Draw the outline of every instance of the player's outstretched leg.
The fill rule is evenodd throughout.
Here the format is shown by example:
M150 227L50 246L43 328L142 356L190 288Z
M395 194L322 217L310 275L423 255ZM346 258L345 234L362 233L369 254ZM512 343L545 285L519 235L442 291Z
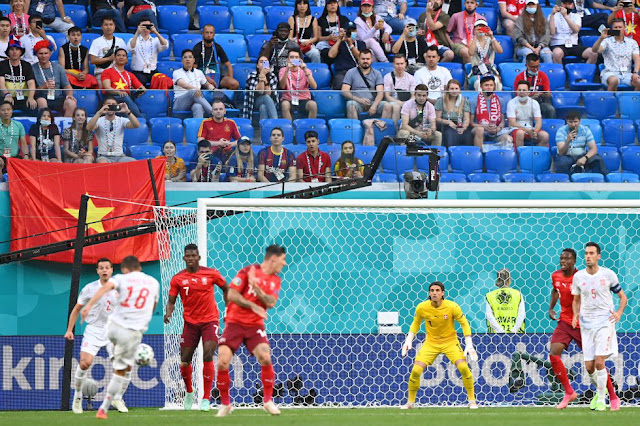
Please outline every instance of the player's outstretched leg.
M553 371L565 390L565 394L561 402L558 404L557 409L563 409L567 407L569 403L577 399L577 395L570 383L567 372L566 368L563 363L560 355L550 355L549 359L551 363ZM553 353L553 346L552 351Z
M408 399L406 404L400 407L402 409L410 409L414 407L417 393L420 386L420 379L425 367L416 363L412 367L408 383Z
M124 380L122 388L118 394L116 394L110 405L115 408L118 412L123 413L128 413L128 409L124 403L123 396L127 389L131 381L131 372L127 371L124 376Z
M124 376L124 372L119 372L115 372L112 377L107 387L107 393L96 415L97 418L102 419L107 419L107 413L111 404L115 397L122 389L125 384L126 380ZM117 374L122 373L122 375Z
M469 406L470 409L477 409L478 407L475 397L473 377L472 373L466 361L464 360L459 360L456 362L456 366L461 374L462 380L466 391L468 396Z
M217 387L220 393L221 404L215 417L224 417L230 414L233 410L230 397L230 384L229 365L233 354L230 348L224 344L218 347L218 360L217 369L218 373L217 380Z

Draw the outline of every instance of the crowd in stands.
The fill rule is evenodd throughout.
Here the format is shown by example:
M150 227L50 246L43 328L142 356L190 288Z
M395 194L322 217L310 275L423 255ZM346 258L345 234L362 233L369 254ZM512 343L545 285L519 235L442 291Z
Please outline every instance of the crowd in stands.
M640 89L640 12L631 0L564 0L552 6L543 0L259 0L243 6L232 0L223 5L205 1L127 0L93 0L66 5L62 0L11 0L0 19L0 132L0 167L5 168L7 157L56 162L85 163L112 163L159 156L167 157L166 180L176 182L268 182L291 181L319 182L362 176L376 146L385 135L418 141L438 147L445 181L551 181L607 180L637 181L640 166L626 157L640 157L635 135L640 126L640 98L626 99ZM404 147L390 147L377 180L396 181L406 169L425 169L424 161L404 156Z

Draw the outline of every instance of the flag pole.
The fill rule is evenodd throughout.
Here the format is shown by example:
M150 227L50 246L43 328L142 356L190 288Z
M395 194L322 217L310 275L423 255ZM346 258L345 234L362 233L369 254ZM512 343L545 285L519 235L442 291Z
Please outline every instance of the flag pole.
M74 258L72 270L67 319L69 317L77 302L82 265L83 250L84 246L87 212L89 196L85 194L81 196L74 249ZM70 392L74 343L74 340L65 340L63 379L61 397L61 411L68 411L70 408Z
M150 180L152 187L154 195L155 200L155 206L159 206L160 202L159 201L159 196L157 187L155 177L153 170L151 159L147 159L148 168L149 170Z

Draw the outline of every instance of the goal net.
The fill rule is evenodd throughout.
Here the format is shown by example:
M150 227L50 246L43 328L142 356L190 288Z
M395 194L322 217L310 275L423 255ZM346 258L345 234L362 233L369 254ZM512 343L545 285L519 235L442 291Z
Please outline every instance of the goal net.
M479 361L470 363L480 405L555 405L564 395L548 364L549 341L556 323L548 317L552 272L558 269L561 251L568 246L578 252L577 268L584 268L584 244L595 240L604 249L601 264L617 273L630 302L617 328L621 355L607 362L622 398L628 404L638 404L640 308L636 301L640 294L640 203L625 201L580 201L581 207L575 208L576 201L388 200L341 200L199 199L197 213L187 209L167 209L158 224L172 224L159 236L166 239L162 264L163 298L171 275L182 268L182 247L196 238L205 264L218 269L229 282L244 265L261 262L266 246L276 243L286 246L288 265L281 274L283 286L277 306L269 312L267 325L276 375L276 403L297 406L398 406L406 401L408 376L417 350L425 337L423 325L407 358L399 352L418 304L428 298L428 284L439 279L446 285L446 297L458 303L469 320ZM504 267L511 271L512 287L520 291L526 307L525 334L487 334L486 294L496 289L496 272ZM467 403L458 370L441 355L424 373L417 401L419 405L458 405ZM234 357L231 370L233 403L248 406L262 401L259 364L242 349ZM590 401L593 389L583 368L580 350L573 344L562 356L581 402ZM167 360L179 353L178 308L165 332ZM184 387L173 371L178 387L167 386L167 404L180 404ZM189 217L184 226L174 226L177 217ZM216 294L219 306L223 306L221 294ZM197 214L196 226L190 221Z

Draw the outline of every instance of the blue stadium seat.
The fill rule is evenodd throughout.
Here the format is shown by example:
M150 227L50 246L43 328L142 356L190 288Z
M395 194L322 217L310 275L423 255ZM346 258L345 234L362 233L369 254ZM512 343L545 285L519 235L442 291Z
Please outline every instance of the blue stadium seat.
M585 92L583 95L584 105L586 109L588 118L594 118L600 120L615 117L617 109L617 100L614 94L607 92Z
M232 8L233 19L234 31L245 34L249 34L264 33L265 17L261 7L257 6L236 6Z
M558 173L544 173L536 176L536 181L543 183L566 183L570 182L570 178L568 174Z
M262 144L267 145L271 145L270 138L271 131L274 127L278 127L282 128L284 135L284 144L289 144L294 142L294 130L290 120L284 119L264 119L260 120L261 138Z
M204 6L198 6L197 8L199 19L199 24L201 28L209 24L214 26L216 32L228 32L230 27L231 19L231 15L227 6L206 5Z
M85 108L87 112L87 117L92 117L96 112L99 109L100 101L97 94L95 90L74 90L74 96L77 101L77 106L80 107Z
M446 172L449 167L449 155L446 147L440 146L430 146L430 148L437 149L440 157L439 164L439 168L441 172ZM416 158L416 165L419 171L427 171L429 168L429 161L428 156L420 156Z
M384 171L394 173L400 176L406 171L414 170L414 157L410 157L406 156L406 146L392 145L394 146L389 146L382 159L381 164Z
M167 5L165 6L157 6L158 23L161 29L165 30L171 34L184 33L188 31L190 16L187 10L186 6Z
M186 142L190 144L197 144L197 135L200 125L203 120L202 118L188 118L183 121L185 130L185 134Z
M497 149L488 151L485 155L485 167L488 172L503 175L506 173L517 171L517 157L515 151L511 149Z
M504 182L518 183L528 183L535 182L535 178L533 174L524 172L522 173L506 173L503 177Z
M266 15L265 14L267 30L270 32L272 32L276 30L277 25L283 22L287 22L289 17L292 15L293 8L288 6L268 6L264 8Z
M326 123L323 119L310 119L298 119L294 120L293 124L295 131L295 139L298 144L301 144L306 147L305 142L304 134L306 131L313 130L318 133L318 137L320 144L325 144L329 142L329 130Z
M135 101L141 111L147 115L147 117L163 117L168 115L168 98L164 91L155 90L153 91L147 91L142 95L138 97Z
M34 125L36 122L36 118L32 117L18 117L14 119L24 125L23 126L27 135L28 135L29 130L33 124Z
M622 168L623 172L629 172L637 174L640 174L640 146L625 146L621 148L622 160Z
M619 147L634 144L636 135L635 134L635 127L632 121L628 119L603 119L602 123L604 127L604 143L608 145L613 145Z
M386 173L378 172L373 176L372 181L374 183L398 183L399 181L398 175L397 177L395 173Z
M89 49L93 40L94 40L100 37L100 34L92 33L87 33L83 32L82 37L82 45L83 45Z
M393 63L389 62L373 62L371 66L372 68L377 70L381 73L383 77L394 70Z
M476 12L479 14L484 16L488 24L492 31L496 31L497 27L498 20L498 16L495 8L491 7L477 7Z
M2 16L7 16L10 12L11 14L11 7L8 1L6 4L0 4L0 13L2 13Z
M556 143L556 134L559 128L566 124L564 120L556 119L542 119L542 127L541 129L546 131L549 135L549 147L555 147Z
M601 145L603 137L603 133L600 121L593 119L584 118L580 121L582 125L589 127L594 137L596 144Z
M594 81L596 70L596 64L576 63L569 63L565 67L569 80L569 86L572 91L581 91L598 90L602 87L600 83L595 83Z
M406 16L415 19L418 23L420 14L424 12L426 8L422 7L408 7L407 9Z
M88 22L88 14L85 5L65 4L64 7L66 15L70 17L75 25L83 30L87 28Z
M357 17L357 14L359 9L360 8L351 6L352 7L341 7L340 10L340 14L348 18L350 22L354 22Z
M129 145L129 150L132 157L138 160L145 159L152 159L162 154L161 147L156 145L148 144L144 144L142 145Z
M515 62L503 62L498 65L498 69L502 78L503 90L513 90L513 85L518 74L526 70L526 65L521 62L513 63Z
M370 164L378 148L374 146L360 146L356 148L355 156L364 162L362 163L366 164Z
M633 173L619 173L615 172L607 174L606 179L607 182L626 183L640 183L640 180L637 174Z
M173 72L177 69L181 69L182 65L181 61L167 61L161 60L157 62L157 71L164 74L170 78L173 78Z
M197 43L202 41L202 34L172 34L171 37L173 48L173 53L175 58L181 58L182 51L186 49L192 49Z
M339 145L329 145L324 147L323 151L327 152L330 156L332 164L336 164L334 163L337 162L341 155L341 146ZM358 156L356 151L356 157Z
M620 167L620 154L616 146L599 146L598 149L598 153L603 159L605 163L606 167L609 172L617 172Z
M327 64L321 63L307 63L306 66L313 74L314 79L318 85L317 89L322 90L327 90L331 88L331 73Z
M57 33L52 31L49 35L53 38L57 48L53 53L51 59L52 60L57 60L58 56L56 52L63 45L68 41L67 36L66 34L62 33Z
M358 119L340 119L332 119L328 120L331 142L334 144L340 144L348 139L355 144L361 144L363 135L363 129Z
M264 43L269 40L273 36L270 34L250 34L245 36L247 44L248 53L249 57L252 62L257 62L258 56L261 50Z
M579 103L581 96L580 92L562 91L558 91L552 93L552 103L556 110L556 118L561 119L565 119L567 112L572 110L578 112L582 115L586 112L586 108L584 106L580 106Z
M324 10L324 7L316 6L311 6L310 9L311 15L318 19L320 18Z
M292 152L296 158L302 153L306 151L307 149L306 145L302 144L285 144L287 145L283 145L283 147Z
M503 49L503 52L500 54L495 53L495 58L494 60L495 64L499 64L508 62L512 62L514 59L514 46L512 38L508 36L504 35L494 35L495 39L499 42ZM512 80L509 84L513 84Z
M246 89L246 80L248 75L252 72L256 70L256 63L237 63L233 65L233 69L234 77L239 83L241 89Z
M603 175L599 173L573 173L571 177L572 182L583 183L600 183L605 181Z
M628 118L632 120L640 119L640 94L637 92L619 92L617 93L619 112L621 118Z
M550 151L547 147L531 146L522 146L517 149L519 160L519 165L521 172L531 173L537 175L549 172L551 167L551 160L552 160Z
M562 64L556 64L554 63L550 64L544 63L540 63L540 71L545 72L548 76L550 82L550 86L552 91L559 90L564 90L566 83L566 74Z
M460 173L469 174L483 171L483 157L481 149L475 146L450 146L449 149L451 170L456 173Z
M149 132L147 124L140 119L140 127L133 129L125 129L124 134L124 141L127 146L139 145L143 145L147 144L149 136Z
M463 173L456 173L442 172L441 174L440 181L444 183L463 183L467 182L467 177L468 176Z
M553 7L543 7L541 8L542 10L544 15L547 20L547 22L553 10Z
M453 79L459 80L463 86L465 81L465 73L462 64L453 62L442 62L437 64L445 68L449 69Z
M184 137L184 128L181 119L170 117L153 117L155 118L150 118L149 123L151 127L151 141L155 144L163 144L167 141L172 141L177 144L182 142Z
M477 98L478 94L477 92L469 91L465 91L461 94L468 100L470 107L470 111L475 112L476 107L477 103ZM503 105L503 109L507 107Z
M224 50L227 55L229 60L231 63L244 62L247 51L247 46L243 36L239 34L216 34L214 39Z
M507 103L513 98L513 92L507 91L502 91L500 92L496 92L496 94L500 100L501 104L501 109L506 118ZM474 102L473 107L473 113L475 113L475 109L476 105ZM477 102L477 96L476 98L476 104Z
M249 137L253 142L254 138L254 131L251 119L247 118L234 118L233 120L236 124L241 135L241 136L245 136Z
M377 147L385 136L395 137L397 132L393 119L378 119L378 120L386 122L387 126L384 130L380 130L377 126L373 125L374 135L374 142Z
M501 183L500 175L493 173L470 173L468 177L469 182L478 183Z
M180 143L176 145L176 156L183 159L186 164L191 163L197 161L197 147L192 144L186 144Z
M344 98L340 92L330 91L320 91L311 93L318 106L318 114L323 116L327 119L345 117L346 113L346 103Z
M580 37L580 44L585 46L586 47L592 47L595 43L598 40L599 36L588 35L584 35Z

